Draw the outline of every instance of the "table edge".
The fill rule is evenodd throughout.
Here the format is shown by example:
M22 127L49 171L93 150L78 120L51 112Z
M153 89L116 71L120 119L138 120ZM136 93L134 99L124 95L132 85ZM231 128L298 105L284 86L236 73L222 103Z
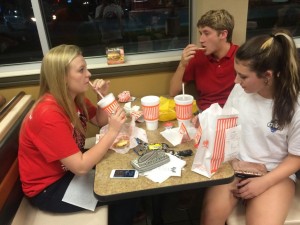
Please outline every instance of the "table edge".
M233 181L235 176L234 173L232 176L221 179L214 180L210 180L198 182L191 184L184 184L173 186L156 188L152 190L142 190L138 191L128 192L126 194L122 193L113 195L105 196L101 196L95 193L95 191L94 190L94 195L98 200L100 202L107 202L107 203L116 201L134 198L144 197L154 195L164 194L174 192L188 190L202 188L206 188L212 186L218 185L227 184Z

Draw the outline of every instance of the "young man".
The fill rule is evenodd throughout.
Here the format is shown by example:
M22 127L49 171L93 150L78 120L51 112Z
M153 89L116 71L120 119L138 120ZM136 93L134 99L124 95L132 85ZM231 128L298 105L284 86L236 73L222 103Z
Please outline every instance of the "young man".
M183 51L180 63L170 82L170 96L174 96L178 94L182 91L182 83L188 83L194 81L199 99L196 99L197 101L198 108L202 111L209 107L212 103L218 103L222 106L224 105L229 94L234 85L234 80L236 75L234 69L234 55L239 46L232 44L232 36L234 25L234 21L233 16L223 9L219 10L210 10L201 17L197 24L200 35L200 47L194 44L189 44Z

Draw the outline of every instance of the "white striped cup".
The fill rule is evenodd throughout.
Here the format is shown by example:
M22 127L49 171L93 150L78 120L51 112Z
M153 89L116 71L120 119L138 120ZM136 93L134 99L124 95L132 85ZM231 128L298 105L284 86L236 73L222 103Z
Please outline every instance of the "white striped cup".
M117 110L120 106L116 99L115 100L115 96L112 94L114 93L110 93L107 95L98 102L97 105L109 114L110 114Z
M182 94L174 97L175 105L176 116L178 121L178 126L182 125L180 124L183 123L187 127L191 126L192 112L192 104L194 99L192 95Z
M141 102L144 118L144 119L146 122L146 126L148 130L156 130L158 127L159 109L159 102L160 100L158 96L157 96L149 95L151 96L146 96L141 98Z

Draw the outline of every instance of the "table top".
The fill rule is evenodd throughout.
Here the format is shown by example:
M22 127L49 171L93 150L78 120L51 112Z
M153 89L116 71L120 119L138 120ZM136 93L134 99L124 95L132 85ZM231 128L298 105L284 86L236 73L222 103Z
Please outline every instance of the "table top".
M208 178L192 171L191 168L196 151L193 140L190 141L171 148L176 151L188 149L193 149L193 155L185 158L186 164L182 172L181 177L171 177L161 183L157 183L143 176L140 176L135 179L114 179L110 178L110 174L113 169L134 169L129 162L139 156L131 149L127 154L119 154L112 150L109 150L103 159L96 165L94 185L94 193L98 200L102 202L109 202L118 200L159 194L207 187L231 182L234 178L234 172L229 163L223 163L215 174L210 178ZM173 146L159 133L165 129L162 125L162 122L159 122L159 128L154 131L149 131L145 129L145 122L137 125L146 130L149 143L166 143L170 146ZM177 125L177 120L172 122Z

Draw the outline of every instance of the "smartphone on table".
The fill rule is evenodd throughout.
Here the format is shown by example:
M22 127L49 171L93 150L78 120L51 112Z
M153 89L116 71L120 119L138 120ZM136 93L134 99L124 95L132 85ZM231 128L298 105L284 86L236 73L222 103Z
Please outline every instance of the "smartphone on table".
M137 178L138 176L138 171L133 169L114 169L111 171L110 178Z

